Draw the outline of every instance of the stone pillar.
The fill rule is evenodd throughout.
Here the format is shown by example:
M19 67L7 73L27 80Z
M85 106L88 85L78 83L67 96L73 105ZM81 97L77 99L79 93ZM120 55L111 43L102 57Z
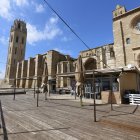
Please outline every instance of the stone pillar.
M70 73L70 62L68 62L67 65L67 72Z
M59 62L57 65L57 74L59 74Z
M56 78L56 88L59 88L61 83L61 78L62 77L58 76ZM57 65L57 74L61 74L61 64L60 61Z
M34 82L35 82L35 86L36 86L40 87L42 82L42 77L41 77L43 73L43 61L42 63L43 59L43 56L39 54L37 56L36 54L35 63L35 75L34 75L36 79L37 77L37 79L36 83L35 80L34 80L33 85L34 87Z
M20 87L25 88L27 75L27 63L28 61L27 60L23 60L22 62L21 71L21 77L22 79L20 81Z
M61 81L61 77L57 76L56 81L56 88L60 88Z
M71 80L68 76L67 78L67 87L70 87L71 85Z
M26 86L27 88L31 88L32 86L33 81L33 77L35 73L35 65L34 58L29 58L28 62L27 71L27 75Z
M57 74L60 74L61 72L61 64L59 62L57 65Z
M64 63L62 61L61 64L61 73L64 73L64 65L63 67Z
M60 86L61 87L67 87L67 77L61 77Z
M20 77L21 79L21 68L22 64L19 62L17 63L17 67L16 80L16 85L19 89L20 83L20 79L21 81Z
M50 97L50 85L49 81L47 85L48 90L48 94Z

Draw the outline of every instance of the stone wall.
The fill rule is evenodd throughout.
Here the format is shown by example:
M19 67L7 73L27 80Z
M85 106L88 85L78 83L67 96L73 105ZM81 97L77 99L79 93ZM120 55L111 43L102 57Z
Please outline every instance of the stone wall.
M127 12L123 15L113 19L114 20L113 25L114 41L114 45L116 61L116 67L124 66L130 64L136 64L136 60L138 55L140 52L140 31L136 30L135 27L137 22L139 21L140 17L140 9L134 9L134 10ZM129 39L129 43L128 41Z
M50 51L48 51L47 56L48 71L48 75L49 75L48 79L51 79L56 78L57 68L57 63L61 61L66 61L66 59L65 55L59 53L59 52L52 50Z
M120 92L112 92L112 95L110 91L102 91L101 94L102 103L105 104L113 102L111 103L116 104L121 104L121 97Z
M127 90L134 90L138 91L139 89L139 85L138 87L139 83L139 79L137 79L138 77L137 73L123 72L120 77L119 79L120 85L120 91L123 96L124 91Z

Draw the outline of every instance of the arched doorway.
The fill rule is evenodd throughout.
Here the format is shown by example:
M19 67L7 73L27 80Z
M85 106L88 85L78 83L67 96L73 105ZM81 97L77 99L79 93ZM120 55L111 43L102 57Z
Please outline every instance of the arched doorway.
M92 58L90 58L85 62L84 66L86 71L87 70L90 70L97 69L97 64L96 59Z
M85 91L84 89L85 93L84 96L87 98L93 98L93 80L92 75L93 77L92 73L87 73L85 77ZM96 59L92 58L88 58L84 64L84 67L86 71L91 70L97 69L97 64ZM99 86L97 86L96 86L97 84L98 84L96 80L96 84L95 84L96 87L95 87L96 89L95 88L96 92L99 91ZM97 89L98 87L98 91Z

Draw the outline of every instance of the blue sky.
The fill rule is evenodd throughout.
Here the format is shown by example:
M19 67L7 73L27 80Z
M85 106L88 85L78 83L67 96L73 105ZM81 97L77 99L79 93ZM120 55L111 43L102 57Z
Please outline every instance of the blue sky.
M61 21L46 5L43 0L0 0L0 48L1 46L0 53L0 78L4 77L5 70L7 57L8 47L9 32L12 24L13 24L14 19L20 19L24 20L27 24L28 36L27 34L26 54L25 58L33 57L37 54L41 54L46 52L52 49L59 51L65 54L69 54L76 58L81 50L86 50L86 48L70 31ZM52 6L68 23L80 36L88 45L92 48L113 42L112 25L112 12L115 8L117 4L125 5L127 11L140 6L139 0L96 0L47 0Z

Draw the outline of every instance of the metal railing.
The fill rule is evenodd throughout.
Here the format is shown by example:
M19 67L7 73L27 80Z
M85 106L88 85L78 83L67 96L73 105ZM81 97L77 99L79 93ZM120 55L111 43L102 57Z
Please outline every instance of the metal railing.
M129 94L129 101L131 105L140 105L140 94Z

